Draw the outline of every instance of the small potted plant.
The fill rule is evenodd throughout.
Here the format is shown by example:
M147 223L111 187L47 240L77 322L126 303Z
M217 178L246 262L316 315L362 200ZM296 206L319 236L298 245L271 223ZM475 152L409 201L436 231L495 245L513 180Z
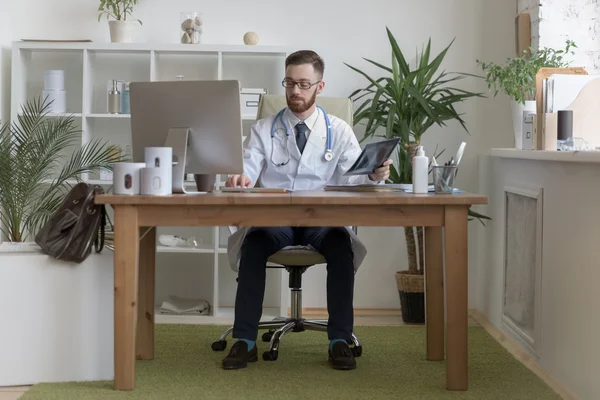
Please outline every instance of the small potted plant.
M100 0L98 20L99 22L104 15L108 21L109 20L109 25L111 41L115 43L133 43L133 33L134 25L137 21L142 26L142 22L138 19L128 19L131 15L134 5L137 5L139 0Z
M573 41L567 40L565 49L555 50L551 48L544 48L537 50L530 48L523 51L521 56L513 58L507 58L504 64L500 65L493 62L484 62L476 60L478 64L486 74L485 78L488 88L496 96L501 90L512 99L511 105L513 126L515 138L515 148L522 149L522 136L523 111L536 111L535 91L536 87L535 77L540 68L562 68L569 67L569 63L563 58L569 53L573 54L572 48L578 48Z

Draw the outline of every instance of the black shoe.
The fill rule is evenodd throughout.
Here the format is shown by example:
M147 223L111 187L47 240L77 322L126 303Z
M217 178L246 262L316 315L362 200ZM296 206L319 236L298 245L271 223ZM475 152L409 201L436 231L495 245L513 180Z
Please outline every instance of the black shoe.
M346 343L342 342L336 342L333 346L329 353L329 361L334 369L343 370L350 370L356 368L356 361L354 355L352 351Z
M258 362L257 352L257 348L256 343L252 349L253 350L248 351L248 344L243 341L236 341L231 348L230 352L223 360L222 365L223 369L238 369L247 367L247 362Z

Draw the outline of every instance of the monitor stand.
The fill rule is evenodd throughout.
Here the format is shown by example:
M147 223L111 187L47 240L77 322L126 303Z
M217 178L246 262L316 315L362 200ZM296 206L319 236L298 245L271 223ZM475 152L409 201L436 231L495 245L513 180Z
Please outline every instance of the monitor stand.
M187 164L187 152L190 129L188 128L171 128L168 133L165 143L165 147L172 147L173 157L172 184L172 192L175 194L205 194L209 192L191 191L187 190L185 184L185 168Z

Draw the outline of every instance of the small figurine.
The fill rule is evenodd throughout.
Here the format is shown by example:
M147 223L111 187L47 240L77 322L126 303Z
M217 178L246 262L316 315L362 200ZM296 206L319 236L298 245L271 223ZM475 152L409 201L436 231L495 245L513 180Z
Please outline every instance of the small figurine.
M248 32L244 35L243 40L246 45L257 45L259 41L259 37L258 37L257 33L253 32Z
M183 34L181 38L181 42L185 44L198 44L200 40L202 22L197 15L194 19L190 18L187 19L182 22L181 27Z

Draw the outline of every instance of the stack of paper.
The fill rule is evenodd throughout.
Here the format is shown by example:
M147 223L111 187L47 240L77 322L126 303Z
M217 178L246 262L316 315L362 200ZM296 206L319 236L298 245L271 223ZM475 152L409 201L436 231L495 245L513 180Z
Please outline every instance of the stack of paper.
M545 81L544 85L543 108L545 113L551 113L567 109L575 100L586 85L593 80L600 78L600 75L565 74L553 74Z
M209 314L210 306L206 300L196 299L188 299L170 295L168 300L163 302L159 310L161 314L193 315L205 315Z

